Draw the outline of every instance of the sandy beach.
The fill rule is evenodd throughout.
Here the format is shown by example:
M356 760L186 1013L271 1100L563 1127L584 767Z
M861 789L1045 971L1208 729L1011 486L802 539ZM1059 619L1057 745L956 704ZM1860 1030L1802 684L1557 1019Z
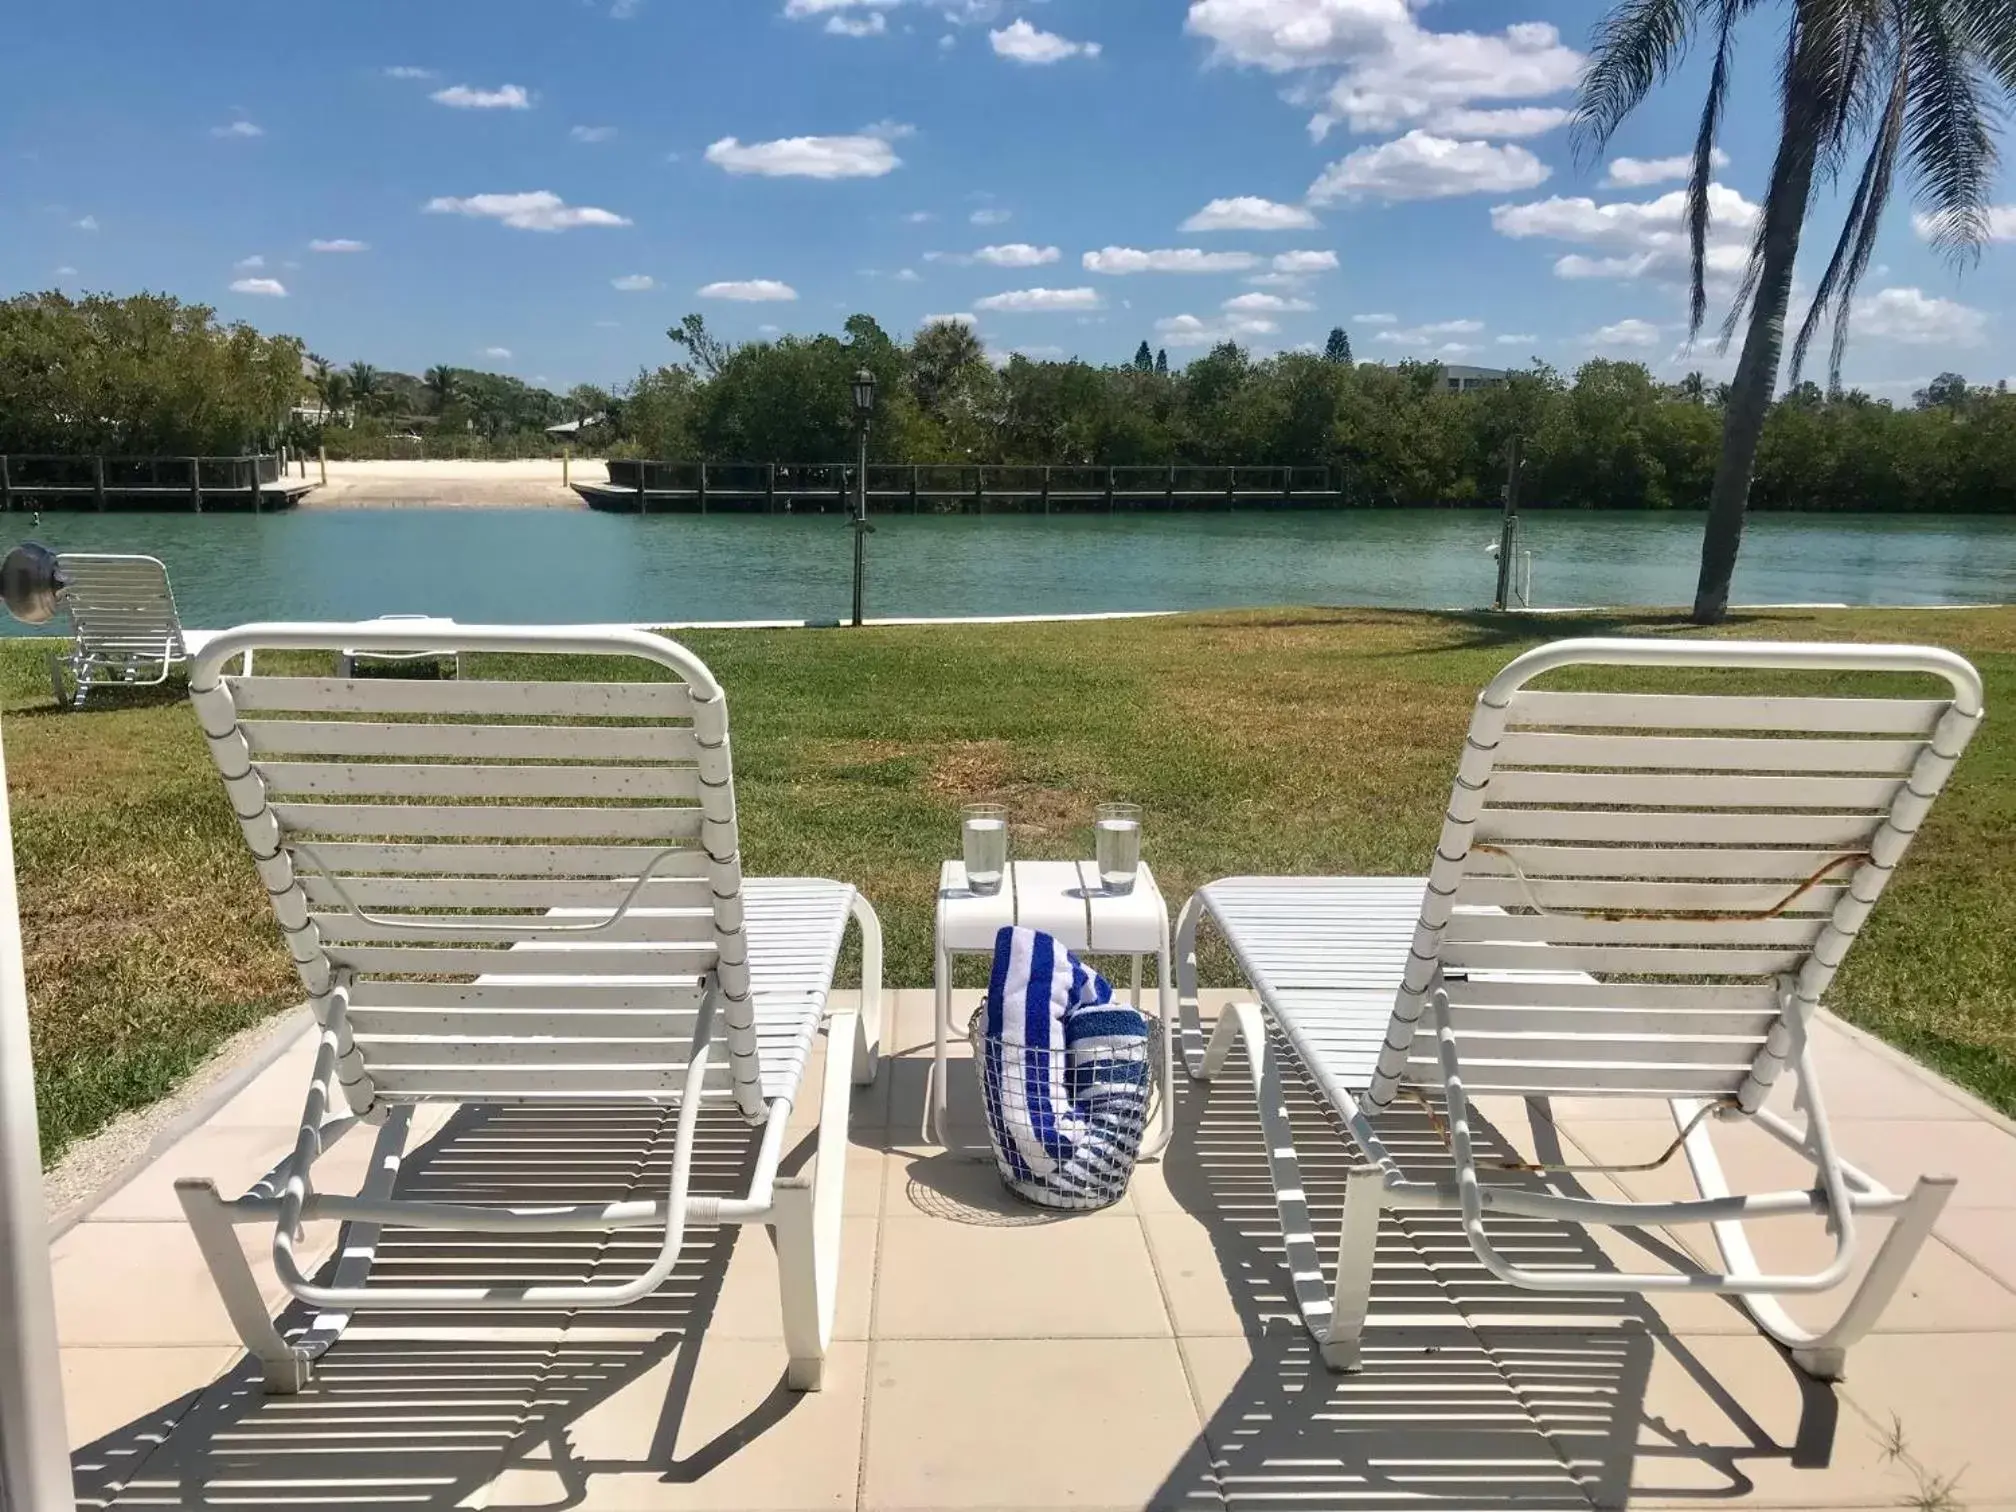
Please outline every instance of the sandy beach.
M326 485L316 486L301 501L300 508L363 508L528 507L585 508L580 496L563 482L563 464L558 460L480 461L450 460L329 461ZM607 467L601 460L575 459L566 466L573 482L607 483ZM309 459L305 476L312 482L320 476L316 461Z

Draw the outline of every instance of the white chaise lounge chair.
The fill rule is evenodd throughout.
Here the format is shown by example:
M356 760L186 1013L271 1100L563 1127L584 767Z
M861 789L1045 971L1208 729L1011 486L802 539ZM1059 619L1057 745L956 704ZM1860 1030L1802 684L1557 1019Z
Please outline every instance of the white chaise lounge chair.
M153 686L163 684L173 669L192 654L180 622L164 564L152 556L66 552L57 559L64 583L57 602L70 618L73 634L71 650L50 656L51 687L58 705L81 709L93 688L109 686Z
M777 1235L790 1386L816 1390L833 1322L850 1081L876 1076L882 943L874 911L848 884L742 876L724 694L697 656L658 635L617 629L504 628L382 622L248 626L222 633L192 664L191 696L321 1028L295 1150L247 1195L224 1201L210 1180L179 1180L177 1192L236 1327L275 1391L296 1390L355 1309L606 1309L645 1298L674 1270L687 1225L770 1224ZM678 1110L667 1190L657 1198L510 1206L404 1201L393 1184L414 1106L429 1102L584 1107L592 1144L595 1108L642 1104ZM640 1228L661 1238L640 1274L591 1284L366 1286L379 1225L506 1235ZM628 658L626 671L676 679L593 682L222 677L226 660L250 649L547 653ZM731 1102L757 1131L754 1171L744 1195L689 1195L697 1122L704 1099ZM274 1266L288 1293L322 1311L302 1337L283 1339L267 1313L231 1226L270 1222ZM813 1174L779 1176L787 1122L821 1024L829 1036ZM357 1197L315 1192L312 1165L334 1134L355 1120L380 1124L367 1181ZM302 1274L293 1250L299 1224L320 1217L350 1222L333 1279L321 1285ZM829 1012L827 997L848 920L862 933L862 1010Z
M1251 1060L1298 1304L1332 1369L1357 1368L1380 1211L1457 1211L1479 1263L1511 1286L1580 1294L1694 1289L1735 1294L1811 1375L1837 1379L1848 1347L1874 1324L1951 1192L1950 1178L1922 1177L1907 1196L1894 1194L1836 1154L1807 1046L1807 1025L1848 949L1982 716L1981 680L1968 662L1938 648L1582 639L1545 646L1514 660L1479 697L1429 878L1232 878L1206 885L1183 910L1175 946L1186 1055L1194 1075L1209 1079L1241 1041ZM1677 1203L1609 1202L1480 1181L1465 1097L1483 1093L1655 1098L1669 1104L1701 1197ZM1639 1275L1512 1264L1492 1245L1490 1215L1609 1225L1711 1224L1720 1271ZM1334 1290L1324 1288L1273 1052L1288 1050L1349 1129L1365 1161L1349 1174ZM1812 1190L1732 1196L1710 1140L1711 1117L1747 1118L1814 1164ZM1374 1119L1401 1094L1444 1097L1453 1179L1421 1180L1389 1154ZM1824 1214L1836 1244L1832 1261L1813 1274L1762 1273L1743 1227L1749 1218ZM1204 1045L1196 1009L1196 937L1206 918L1221 932L1259 1001L1230 1007ZM1838 1287L1855 1264L1859 1216L1891 1214L1891 1231L1835 1324L1817 1333L1799 1327L1777 1298ZM1579 672L1568 691L1529 691L1532 678L1561 669L1720 669L1712 695L1591 690L1602 684L1644 687L1644 675ZM1817 674L1814 697L1747 691L1743 674L1788 669ZM1827 684L1861 673L1920 674L1884 683L1885 697L1832 697ZM1795 1072L1799 1127L1762 1106L1784 1070ZM1898 682L1941 689L1942 697L1891 695Z

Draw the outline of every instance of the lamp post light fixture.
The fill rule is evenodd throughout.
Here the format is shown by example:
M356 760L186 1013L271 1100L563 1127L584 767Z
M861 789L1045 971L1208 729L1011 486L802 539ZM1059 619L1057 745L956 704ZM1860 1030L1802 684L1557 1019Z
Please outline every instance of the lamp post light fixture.
M852 390L858 442L855 500L852 520L853 540L853 584L852 625L859 628L863 623L865 563L865 538L872 528L868 523L866 479L868 433L875 400L876 380L872 372L864 368L857 372L852 383Z

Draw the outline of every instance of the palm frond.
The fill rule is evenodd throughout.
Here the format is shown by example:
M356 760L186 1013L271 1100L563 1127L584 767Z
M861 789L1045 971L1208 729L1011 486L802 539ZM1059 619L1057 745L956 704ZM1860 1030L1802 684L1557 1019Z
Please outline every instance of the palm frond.
M1598 154L1625 117L1643 100L1653 85L1683 59L1701 0L1624 0L1599 23L1591 42L1591 61L1578 87L1574 131L1578 156L1586 159Z
M1899 59L1893 73L1887 103L1831 259L1793 345L1787 382L1797 384L1811 341L1832 307L1836 310L1829 365L1829 388L1838 388L1841 359L1845 349L1853 297L1870 260L1891 189L1911 86L1909 56Z
M1699 331L1706 315L1706 246L1710 220L1709 192L1713 171L1713 155L1728 87L1734 26L1742 11L1742 0L1713 0L1717 7L1715 56L1696 140L1693 164L1688 183L1686 211L1690 244L1690 341Z
M1969 50L2005 91L2016 92L2016 0L1953 0L1948 8L1954 27L1965 40Z
M1930 220L1932 245L1958 262L1977 257L1988 230L1987 212L1999 158L1979 74L1981 55L1972 26L1955 0L1910 0L1906 53L1913 80L1904 144L1917 186L1917 200Z

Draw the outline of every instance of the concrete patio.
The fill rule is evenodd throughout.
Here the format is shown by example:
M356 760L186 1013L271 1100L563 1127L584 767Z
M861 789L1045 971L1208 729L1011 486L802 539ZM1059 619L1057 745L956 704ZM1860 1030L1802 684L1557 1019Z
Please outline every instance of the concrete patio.
M299 1397L266 1397L246 1367L172 1194L175 1176L210 1175L235 1193L290 1145L311 1054L305 1035L54 1242L65 1387L81 1504L118 1507L717 1508L1559 1507L1693 1505L2016 1507L2016 1132L1969 1097L1831 1020L1816 1045L1843 1152L1899 1188L1921 1170L1958 1176L1956 1197L1877 1334L1858 1347L1841 1388L1812 1384L1726 1300L1550 1297L1507 1290L1476 1265L1453 1218L1407 1216L1382 1230L1367 1370L1346 1378L1321 1369L1286 1293L1266 1166L1242 1066L1208 1088L1182 1082L1178 1138L1114 1210L1060 1218L1006 1199L990 1167L919 1144L931 994L893 993L882 1077L855 1097L838 1324L823 1393L786 1392L773 1254L763 1231L698 1230L673 1280L645 1304L613 1314L360 1317ZM472 1201L661 1190L672 1125L654 1114L461 1109L428 1120L403 1179L405 1192ZM641 1237L566 1236L539 1243L404 1233L381 1247L380 1278L570 1277L634 1269ZM1483 1107L1499 1143L1529 1159L1621 1165L1655 1158L1672 1129L1650 1106L1557 1099L1549 1109L1503 1099ZM1506 1222L1493 1233L1523 1260L1643 1269L1679 1264L1704 1235L1576 1231L1553 1223ZM1347 1156L1314 1101L1290 1089L1318 1231L1334 1242ZM1783 1186L1805 1179L1783 1148L1738 1127L1720 1136L1734 1182ZM707 1190L734 1186L747 1133L731 1115L702 1136ZM1763 1227L1763 1261L1812 1265L1824 1240L1816 1219ZM1677 1197L1687 1178L1679 1161L1651 1174L1576 1177L1587 1190ZM1447 1159L1425 1115L1394 1117L1390 1145L1425 1168ZM319 1186L360 1169L368 1145L353 1135L317 1167ZM955 1080L955 1113L980 1138L972 1077ZM242 1241L262 1257L270 1234L247 1228Z

